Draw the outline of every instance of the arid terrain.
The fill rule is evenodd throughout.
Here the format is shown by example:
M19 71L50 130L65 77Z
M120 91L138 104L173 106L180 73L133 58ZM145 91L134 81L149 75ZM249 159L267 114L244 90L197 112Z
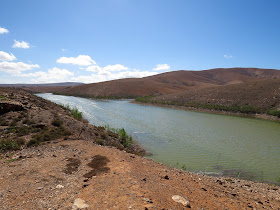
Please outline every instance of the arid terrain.
M199 209L280 209L280 190L278 186L253 182L226 177L211 177L195 174L172 168L155 162L151 160L128 152L139 153L143 152L139 146L129 146L125 145L122 138L117 134L107 131L103 128L90 125L82 119L75 119L69 110L20 90L16 89L2 89L0 91L0 112L1 120L0 133L1 137L0 182L0 209L7 209L182 209L186 208Z
M232 114L244 114L266 119L279 120L280 114L280 79L270 79L268 80L256 81L230 85L193 90L184 91L179 93L165 95L154 97L144 97L136 99L136 102L147 103L154 105L171 106L175 108L179 108L192 109L200 111L206 111L222 113L226 112Z
M176 94L172 94L156 97L152 100L165 101L169 101L181 103L195 102L199 103L208 104L228 105L231 106L236 105L240 106L245 105L249 105L253 107L259 108L260 110L264 110L272 108L279 109L280 107L280 79L271 79L269 80L257 81L238 84L215 87L208 88L196 90L184 91Z
M120 99L121 98L136 98L136 102L175 107L183 107L187 109L194 109L200 111L211 111L222 113L226 112L233 114L240 113L250 115L259 114L261 118L278 120L280 116L280 112L279 108L280 104L279 99L280 70L251 68L233 68L221 69L215 69L200 71L174 71L143 78L137 78L123 79L97 83L81 85L74 84L74 86L38 86L24 87L24 89L33 92L50 92L58 94L94 98Z
M200 71L176 71L164 73L153 76L143 78L125 79L82 85L53 91L60 94L88 97L128 98L133 98L141 96L154 96L177 93L187 90L194 90L218 86L223 86L231 84L236 84L267 79L280 78L280 71L269 69L245 68L230 68L226 69L215 69Z
M63 83L54 83L36 84L0 84L0 87L12 87L21 88L28 91L35 92L54 92L62 89L66 89L71 87L79 85L83 85L85 83L69 82L65 82Z

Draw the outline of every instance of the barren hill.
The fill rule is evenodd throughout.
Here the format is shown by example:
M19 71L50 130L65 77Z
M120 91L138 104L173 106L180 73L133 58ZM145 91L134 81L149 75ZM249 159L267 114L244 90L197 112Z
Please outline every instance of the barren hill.
M175 103L182 104L194 103L214 105L235 106L243 106L245 105L254 107L264 111L268 109L280 109L280 79L268 79L270 80L255 81L239 84L228 85L195 90L185 91L179 93L160 96L153 98L154 101L177 104Z
M225 85L242 83L252 81L256 81L275 78L280 78L280 71L271 69L243 68L229 68L227 69L221 68L219 69L215 69L199 71L187 71L183 70L164 73L158 75L142 78L137 78L123 79L105 82L82 85L56 91L57 93L64 94L87 97L118 97L131 98L139 96L152 95L156 96L159 95L169 94L181 92L185 90L191 90Z
M85 83L71 82L66 82L62 83L49 83L33 84L23 84L25 83L19 84L0 84L0 87L49 87L58 86L56 87L63 86L71 86L82 85Z

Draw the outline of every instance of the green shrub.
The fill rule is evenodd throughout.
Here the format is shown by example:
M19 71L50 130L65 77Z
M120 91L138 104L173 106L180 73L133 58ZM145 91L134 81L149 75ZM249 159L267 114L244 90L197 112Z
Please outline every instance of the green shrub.
M62 121L58 119L54 119L52 122L52 125L57 127L61 127L63 123Z
M0 97L0 101L3 100L7 100L7 98L6 97L1 95Z
M133 144L133 140L132 137L127 134L124 128L119 129L111 128L110 126L106 125L105 124L105 128L110 132L114 132L118 134L120 139L120 143L126 148L132 145ZM109 133L111 136L113 135Z
M19 141L11 139L0 139L0 151L15 150L21 149L20 148L21 143L22 145L21 141Z
M16 141L19 146L20 144L20 146L25 144L25 140L21 138L19 138L14 141Z
M268 110L267 109L266 114L276 116L280 118L280 110Z
M15 133L17 134L17 136L21 137L19 136L24 136L30 134L32 131L34 129L26 126L21 126L23 127L19 127L15 129Z
M66 129L62 126L60 127L55 128L48 130L44 130L39 133L36 134L31 137L39 142L55 140L63 137L67 137L72 134L71 133L71 132Z
M144 96L142 97L137 97L135 100L135 101L140 102L148 103L148 102L152 103L152 98L154 98L154 96Z
M27 143L27 147L36 146L40 144L40 142L36 139L32 139Z

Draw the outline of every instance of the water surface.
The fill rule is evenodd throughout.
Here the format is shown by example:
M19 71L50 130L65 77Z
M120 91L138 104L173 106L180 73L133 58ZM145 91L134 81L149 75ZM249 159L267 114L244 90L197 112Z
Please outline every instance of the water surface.
M189 171L210 174L214 174L233 175L242 178L260 181L266 181L275 182L280 181L280 123L256 119L196 112L167 108L142 105L129 103L129 100L93 100L76 97L47 94L36 94L39 96L59 104L69 105L71 107L76 107L82 112L84 117L92 124L99 126L109 125L110 127L117 128L124 127L129 134L135 139L145 148L153 154L151 158L159 162L172 166L185 169Z

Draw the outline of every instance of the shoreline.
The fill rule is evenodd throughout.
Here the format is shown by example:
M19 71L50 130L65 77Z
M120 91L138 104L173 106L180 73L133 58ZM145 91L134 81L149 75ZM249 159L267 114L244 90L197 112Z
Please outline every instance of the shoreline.
M100 101L113 100L130 100L129 104L130 103L134 103L135 104L152 106L169 108L189 111L193 111L197 112L215 114L224 115L242 117L252 118L257 119L270 121L275 122L280 122L280 118L276 116L270 115L264 113L260 114L247 114L238 112L222 111L210 109L199 108L182 106L172 105L166 105L154 103L146 102L139 102L134 99L136 98L125 98L119 97L113 98L105 97L97 98L84 96L66 95L53 92L49 92L55 95L60 95L78 97L87 99ZM32 93L35 94L41 94L41 92L37 93Z
M246 114L238 112L221 111L208 109L199 108L182 106L170 105L164 105L155 103L143 102L138 102L134 100L128 103L132 103L142 105L152 106L168 108L174 109L178 109L182 110L199 112L204 113L215 114L233 116L240 117L244 117L256 119L265 120L275 122L280 122L280 118L275 116L264 114Z
M233 116L239 117L243 117L257 119L270 121L275 122L280 122L280 118L276 116L270 115L264 113L260 114L247 114L238 112L222 111L210 109L199 108L182 106L174 105L166 105L154 103L146 102L139 102L134 99L136 98L124 98L120 97L112 98L106 97L96 98L92 97L84 96L66 95L53 92L49 92L55 95L60 95L78 97L87 99L100 101L113 100L130 100L129 104L130 103L134 103L135 104L152 106L161 107L167 108L184 110L189 111L193 111L197 112L215 114ZM40 94L42 93L38 93L36 94Z

